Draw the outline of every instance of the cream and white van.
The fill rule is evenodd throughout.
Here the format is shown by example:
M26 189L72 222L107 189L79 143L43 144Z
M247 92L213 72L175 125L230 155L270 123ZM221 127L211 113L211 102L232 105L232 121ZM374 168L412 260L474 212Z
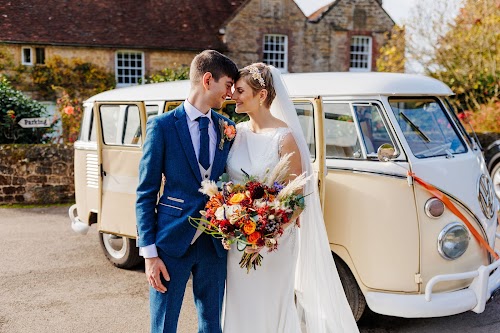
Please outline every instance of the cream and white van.
M283 75L296 107L316 170L333 258L336 262L356 319L360 317L367 306L373 311L381 314L404 317L433 317L450 315L467 311L483 312L487 301L500 285L500 264L477 240L463 221L438 199L408 175L409 171L442 192L491 248L495 246L499 205L480 149L460 124L447 99L453 92L440 81L417 75L381 73L306 73ZM138 179L138 169L147 118L171 110L186 98L189 90L188 80L117 89L96 95L84 103L85 112L79 140L75 144L75 169L76 203L70 210L73 229L84 234L92 224L97 224L104 253L118 267L130 267L141 261L136 247L135 195ZM234 101L228 101L220 111L234 117Z

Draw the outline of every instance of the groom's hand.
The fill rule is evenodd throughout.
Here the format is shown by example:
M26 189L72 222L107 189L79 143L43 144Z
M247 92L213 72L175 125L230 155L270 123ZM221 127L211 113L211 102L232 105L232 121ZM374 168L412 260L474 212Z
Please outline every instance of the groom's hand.
M167 291L167 289L161 281L160 274L162 274L166 281L170 281L170 277L166 267L162 260L158 257L151 258L145 258L145 270L148 282L153 288L159 292L163 293Z

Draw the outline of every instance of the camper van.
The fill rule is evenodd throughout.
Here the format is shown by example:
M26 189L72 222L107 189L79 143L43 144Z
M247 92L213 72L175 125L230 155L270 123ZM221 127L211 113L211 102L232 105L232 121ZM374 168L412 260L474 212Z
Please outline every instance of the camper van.
M434 317L451 315L471 310L477 313L484 312L486 302L500 285L500 260L496 260L497 217L499 206L484 159L476 141L470 137L459 121L449 101L452 91L440 81L420 75L385 73L301 73L283 75L301 123L317 178L331 250L354 315L358 320L367 307L376 313L402 317ZM93 224L98 229L104 253L116 267L129 268L140 262L136 241L135 203L139 161L141 157L147 119L172 110L186 99L189 91L189 80L121 88L101 93L85 101L80 137L74 145L76 202L69 212L74 231L85 233ZM227 100L220 112L239 121L234 101Z

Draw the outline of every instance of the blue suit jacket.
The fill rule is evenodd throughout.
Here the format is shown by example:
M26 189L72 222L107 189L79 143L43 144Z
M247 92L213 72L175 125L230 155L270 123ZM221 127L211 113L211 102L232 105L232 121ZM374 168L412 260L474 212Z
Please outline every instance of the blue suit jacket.
M170 112L149 119L147 125L147 134L143 149L143 154L139 168L139 184L137 190L136 213L138 232L138 245L142 247L155 243L157 247L171 257L181 257L188 249L196 230L188 221L189 216L198 218L207 201L207 197L198 191L201 186L202 179L191 139L183 103ZM231 124L235 124L212 110L212 117L217 135L217 143L210 179L217 181L224 170L231 142L224 140L223 149L218 149L222 134L219 129L219 120L224 120ZM219 239L213 239L218 256L223 258L227 253ZM162 172L166 178L163 194L157 203L157 197L162 179Z

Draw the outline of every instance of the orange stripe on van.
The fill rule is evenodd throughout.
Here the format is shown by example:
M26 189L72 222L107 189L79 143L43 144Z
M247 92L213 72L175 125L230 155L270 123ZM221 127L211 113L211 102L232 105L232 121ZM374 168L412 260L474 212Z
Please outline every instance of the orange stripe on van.
M428 191L443 202L448 209L462 221L480 244L482 246L498 261L499 257L496 252L492 249L488 243L479 233L466 218L451 201L445 194L435 187L418 177L413 173L409 171L408 174L410 176L418 183L422 186ZM499 221L500 223L500 216Z

